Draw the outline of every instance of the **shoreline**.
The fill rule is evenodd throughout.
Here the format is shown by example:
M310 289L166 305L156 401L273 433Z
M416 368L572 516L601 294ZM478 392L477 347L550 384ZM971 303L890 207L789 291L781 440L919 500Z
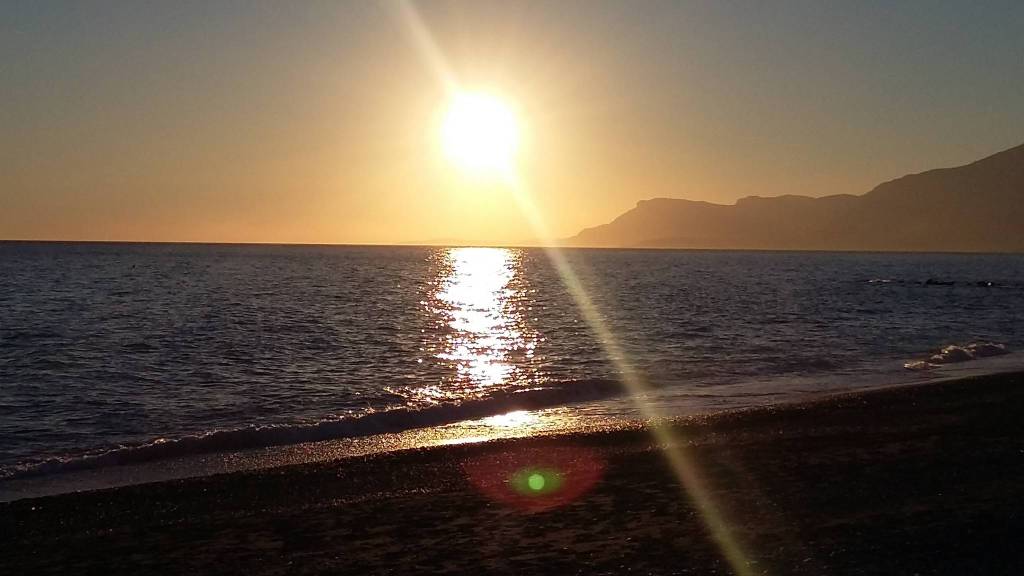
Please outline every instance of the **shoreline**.
M321 463L408 450L435 448L453 444L489 442L634 429L646 426L643 417L626 394L617 394L605 399L584 400L562 405L534 406L527 397L523 402L514 401L503 411L485 412L473 418L374 433L231 449L217 449L104 464L119 452L132 453L139 449L168 448L162 445L125 447L96 455L70 459L71 468L63 468L67 464L53 460L58 470L35 472L0 479L0 503L241 472L251 472L286 466ZM684 393L678 396L673 387L654 388L655 395L646 398L660 415L659 421L680 424L699 418L812 403L847 394L857 394L983 377L1024 373L1024 351L945 365L932 370L884 372L856 376L829 374L744 381L729 385L731 391L717 398L717 406L704 405L704 401L686 406L686 399L705 394ZM529 423L487 425L488 421L525 411L530 414ZM772 399L761 403L750 403L746 396L768 396ZM359 421L326 422L327 426L359 424ZM197 436L178 439L188 442L206 439ZM245 433L249 430L228 431L227 434ZM302 426L315 429L317 425Z
M250 572L254 574L442 571L557 572L618 573L629 567L641 573L732 573L709 533L693 498L684 494L657 447L645 430L620 430L403 450L350 458L0 503L0 530L12 536L10 550L0 561L9 573L53 573L69 569L102 569L111 573ZM1015 573L1024 567L1024 552L1016 543L1024 524L1024 396L1024 373L1009 373L837 394L812 401L692 417L671 425L741 547L749 573ZM573 497L547 509L522 509L523 495L501 496L510 484L498 462L526 465L541 461L564 468L558 493ZM481 481L479 469L502 471Z

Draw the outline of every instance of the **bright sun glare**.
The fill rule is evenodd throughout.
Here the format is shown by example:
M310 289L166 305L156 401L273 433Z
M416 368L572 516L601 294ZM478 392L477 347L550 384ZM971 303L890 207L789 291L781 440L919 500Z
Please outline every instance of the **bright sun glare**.
M518 118L510 105L499 97L487 93L465 92L456 95L450 103L445 115L441 129L442 144L446 156L462 169L479 173L507 172L511 169L519 146L520 130Z

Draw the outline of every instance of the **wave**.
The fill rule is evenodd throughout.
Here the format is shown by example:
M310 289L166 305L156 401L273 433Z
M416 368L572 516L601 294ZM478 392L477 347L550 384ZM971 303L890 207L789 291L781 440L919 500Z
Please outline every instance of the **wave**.
M879 284L884 285L888 284L905 285L936 286L954 286L988 288L1021 288L1023 285L1019 283L1009 283L997 282L990 280L973 280L934 278L929 278L925 280L913 279L885 278L873 278L866 281L870 284Z
M1003 344L987 342L978 343L971 343L964 346L952 345L945 346L926 360L914 361L904 364L905 368L911 370L929 370L947 364L965 362L987 357L1009 354L1007 347Z
M204 434L170 439L161 438L147 444L121 447L101 453L49 459L45 461L0 468L0 479L4 480L146 462L220 452L228 452L399 432L412 429L438 426L496 415L517 410L534 410L614 397L625 392L620 384L614 380L590 379L515 391L500 392L485 398L418 408L397 408L350 417L304 424L253 426L237 429L212 431Z
M0 341L13 343L28 342L40 340L48 340L61 338L63 334L50 330L7 330L0 337Z

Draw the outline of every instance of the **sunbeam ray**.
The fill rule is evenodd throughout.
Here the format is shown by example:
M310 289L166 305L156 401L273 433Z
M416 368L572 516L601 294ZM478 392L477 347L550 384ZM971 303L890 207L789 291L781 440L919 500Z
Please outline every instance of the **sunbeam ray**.
M633 402L648 423L648 428L662 451L682 489L696 507L710 534L719 547L723 556L737 576L753 575L744 546L739 540L702 476L695 461L687 452L685 443L656 407L644 399L649 386L630 361L553 236L541 212L535 205L531 191L514 164L500 166L501 181L509 189L530 225L536 238L542 246L587 324L600 343L607 358L612 362ZM398 0L399 12L420 54L451 97L459 92L459 83L415 6L409 0Z

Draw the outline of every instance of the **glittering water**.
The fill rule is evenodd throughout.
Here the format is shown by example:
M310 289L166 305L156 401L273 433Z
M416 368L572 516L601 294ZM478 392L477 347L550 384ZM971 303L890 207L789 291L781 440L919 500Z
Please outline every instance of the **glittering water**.
M0 465L5 475L29 469L50 458L79 462L84 454L115 454L99 464L129 461L134 453L149 459L370 434L486 417L509 422L530 418L529 409L573 405L578 413L616 414L624 404L613 370L542 250L474 248L42 244L0 243ZM803 389L867 374L900 374L906 361L926 358L942 344L993 341L1017 350L1023 343L1024 259L1017 256L981 256L570 250L567 255L628 357L656 387L660 403L701 409L763 401L765 396L784 395L799 380Z

